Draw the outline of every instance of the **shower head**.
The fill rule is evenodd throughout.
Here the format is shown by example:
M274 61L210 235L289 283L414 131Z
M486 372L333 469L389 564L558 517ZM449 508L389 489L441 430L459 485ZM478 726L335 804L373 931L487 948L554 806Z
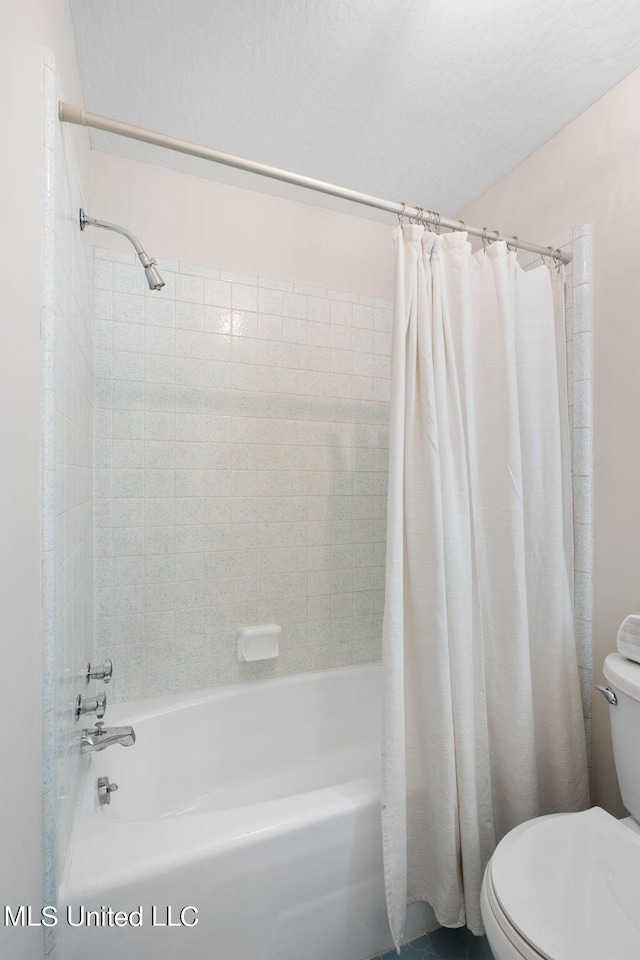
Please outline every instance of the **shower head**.
M151 290L160 290L165 284L156 268L157 262L154 258L149 258L145 251L140 248L138 255L144 269L148 285Z
M127 238L133 245L144 269L148 285L151 290L159 290L165 285L156 267L157 261L147 255L137 239L130 231L118 225L85 216L84 210L80 207L79 214L80 229L84 230L87 225L109 230L119 233Z
M155 265L155 261L151 260L150 264L144 268L147 281L150 289L153 290L159 290L165 285Z

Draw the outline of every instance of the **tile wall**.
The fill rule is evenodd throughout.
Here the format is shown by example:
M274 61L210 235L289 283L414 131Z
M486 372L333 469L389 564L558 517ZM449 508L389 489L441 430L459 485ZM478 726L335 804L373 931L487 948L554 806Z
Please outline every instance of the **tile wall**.
M379 659L383 605L391 304L354 295L171 261L158 263L166 285L161 292L149 291L134 254L95 250L96 395L95 427L96 507L96 639L98 656L111 655L115 663L114 696L122 700ZM271 622L283 625L280 659L258 665L237 663L235 648L238 627Z
M567 345L567 363L570 429L572 447L574 542L574 623L589 760L591 756L592 641L593 629L592 587L593 567L593 496L592 335L593 309L592 274L592 239L590 226L586 224L574 228L572 232L559 238L551 244L572 254L572 261L566 266L565 309ZM541 260L532 254L522 254L521 261L525 266L538 264Z
M84 764L78 749L78 725L71 714L75 693L88 691L80 679L82 665L93 654L93 316L93 250L78 228L78 209L82 204L82 193L70 132L57 121L58 92L53 56L47 51L44 66L43 199L43 296L42 319L43 379L43 450L42 454L43 526L44 718L44 789L45 879L44 904L55 904L57 882L64 866ZM53 936L49 928L46 943L47 957L53 952Z

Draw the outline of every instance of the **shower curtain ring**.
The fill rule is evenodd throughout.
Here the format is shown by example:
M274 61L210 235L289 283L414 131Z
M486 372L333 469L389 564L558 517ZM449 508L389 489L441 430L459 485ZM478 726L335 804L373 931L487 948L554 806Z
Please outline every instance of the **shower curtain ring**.
M554 266L556 265L555 256L556 252L554 248L548 244L547 249L550 253L541 255L541 258L544 264L548 267ZM548 264L545 258L548 256L550 260Z
M561 250L558 248L553 248L550 244L548 247L550 253L549 255L552 263L549 265L554 267L559 275L563 265L561 258Z
M441 221L441 214L438 212L434 212L435 219L434 228L436 235L439 235L440 231Z
M484 226L482 230L482 242L483 250L487 251L486 250L488 245L488 236L487 238L488 227Z
M400 226L404 224L405 213L406 209L406 202L402 202L401 204L402 208L402 212L397 215Z
M519 238L516 234L512 236L513 244L507 242L507 248L512 252L517 252L519 244Z

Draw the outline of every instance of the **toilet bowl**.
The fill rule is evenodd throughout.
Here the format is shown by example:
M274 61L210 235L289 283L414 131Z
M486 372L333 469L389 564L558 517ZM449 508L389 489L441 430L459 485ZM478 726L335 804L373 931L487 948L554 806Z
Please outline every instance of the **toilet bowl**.
M611 703L614 755L624 804L636 816L619 821L598 807L578 813L556 814L538 818L515 827L498 845L485 871L481 896L482 917L495 960L640 960L640 796L640 665L611 653L605 662L604 672L610 684L606 694Z

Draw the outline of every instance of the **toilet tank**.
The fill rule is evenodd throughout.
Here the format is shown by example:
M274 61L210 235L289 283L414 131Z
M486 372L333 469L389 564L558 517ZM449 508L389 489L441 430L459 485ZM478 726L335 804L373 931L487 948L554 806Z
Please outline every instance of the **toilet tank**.
M615 763L623 804L636 820L640 822L640 663L629 660L617 653L611 653L606 658L602 669L609 686L616 695L617 703L610 707L612 738Z

